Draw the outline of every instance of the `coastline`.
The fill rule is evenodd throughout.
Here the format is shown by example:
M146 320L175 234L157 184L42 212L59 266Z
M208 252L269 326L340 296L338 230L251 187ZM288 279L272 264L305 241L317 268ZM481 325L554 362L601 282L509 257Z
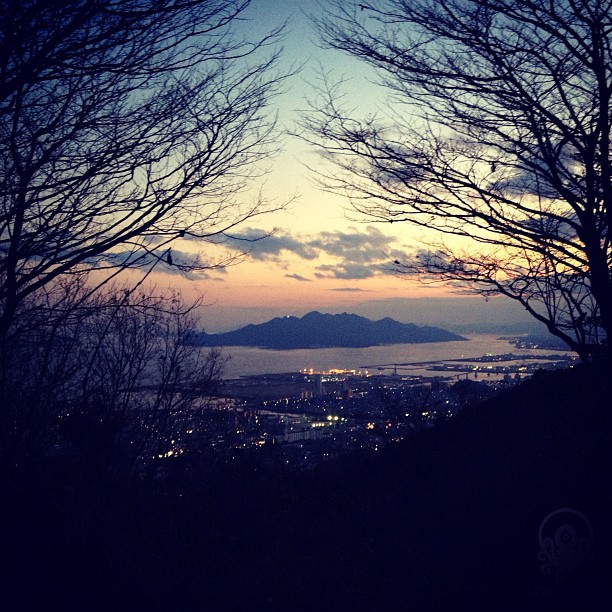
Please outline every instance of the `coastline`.
M557 356L561 359L568 355L568 351L527 348L516 348L507 337L501 338L495 334L473 334L467 336L467 340L442 342L400 344L353 348L292 349L288 350L264 349L249 347L224 347L223 352L230 357L224 376L225 379L270 373L297 372L305 370L326 371L334 369L361 372L370 371L379 373L378 367L405 364L415 364L408 366L414 375L432 375L428 369L417 364L439 363L450 360L479 359L487 355L505 355L509 353L530 360L539 355L550 355Z

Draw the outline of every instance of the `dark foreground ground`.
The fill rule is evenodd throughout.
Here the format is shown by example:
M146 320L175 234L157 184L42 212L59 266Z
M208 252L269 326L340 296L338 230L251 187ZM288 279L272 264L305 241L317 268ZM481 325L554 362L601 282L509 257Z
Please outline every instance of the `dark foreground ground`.
M594 375L577 370L539 375L486 404L467 409L452 420L414 435L373 458L348 458L304 475L291 474L272 464L254 463L231 467L177 464L176 471L163 486L110 483L75 460L42 465L25 473L3 475L2 552L7 569L1 571L0 607L9 610L400 610L582 610L612 610L612 421L609 373Z

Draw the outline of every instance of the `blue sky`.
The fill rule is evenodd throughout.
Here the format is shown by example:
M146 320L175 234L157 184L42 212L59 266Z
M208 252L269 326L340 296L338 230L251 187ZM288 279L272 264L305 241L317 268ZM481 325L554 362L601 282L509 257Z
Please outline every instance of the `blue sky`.
M306 13L324 14L326 2L301 2L294 0L253 0L240 27L250 36L261 36L283 22L287 22L281 69L300 69L286 83L286 91L274 101L281 126L286 133L280 155L267 164L267 174L245 197L255 197L260 187L268 200L276 204L291 201L286 210L250 220L236 230L225 246L244 248L246 239L273 232L270 237L250 244L250 253L240 264L190 277L159 273L155 282L162 286L179 287L187 298L202 294L207 305L201 312L202 324L210 332L221 331L287 314L300 315L312 310L327 312L358 312L375 316L390 316L408 322L417 317L420 323L437 323L451 311L439 308L442 302L431 302L428 309L413 300L454 296L448 288L423 286L396 276L388 266L393 259L401 259L402 253L421 248L424 232L405 224L389 226L356 219L344 197L322 191L314 182L314 176L306 166L318 168L325 162L305 142L288 134L298 129L300 114L307 109L307 100L315 95L313 86L321 69L344 81L346 97L368 111L384 104L384 97L372 82L375 76L360 63L337 52L319 48L314 30ZM469 319L478 309L462 308L463 317ZM496 304L494 300L482 316L495 311ZM521 312L510 309L518 320L525 320ZM484 300L475 298L474 304L484 304Z

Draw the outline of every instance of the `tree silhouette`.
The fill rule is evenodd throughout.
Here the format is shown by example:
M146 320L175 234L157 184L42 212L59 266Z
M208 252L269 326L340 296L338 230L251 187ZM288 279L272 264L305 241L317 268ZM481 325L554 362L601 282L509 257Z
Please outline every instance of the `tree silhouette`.
M318 145L335 164L335 170L319 177L326 188L346 193L358 212L380 222L406 222L437 231L439 237L394 266L397 271L458 284L484 295L502 294L520 302L531 314L585 359L611 354L607 340L612 332L612 294L610 230L612 202L610 135L612 120L612 6L609 1L477 0L350 2L332 1L332 14L315 20L325 45L345 52L371 65L391 95L387 113L362 118L342 100L341 83L334 84L326 74L319 89L320 98L312 101L316 114L305 118L306 138Z
M177 292L161 294L136 288L106 287L92 295L86 284L70 280L62 284L62 294L56 289L51 322L35 320L36 316L47 319L46 309L33 309L27 319L32 323L19 342L6 343L0 355L0 388L2 392L2 409L0 413L0 466L29 464L53 455L78 457L84 469L98 476L118 478L145 474L155 464L195 450L209 441L211 412L207 409L227 359L218 349L203 350L193 341L198 329L194 310L200 302L187 306Z
M271 209L260 197L249 202L236 196L261 169L256 163L272 154L278 146L274 115L267 108L284 78L274 70L280 29L252 42L241 37L234 27L250 0L86 0L2 0L0 8L0 338L6 335L25 300L65 276L101 269L116 272L127 267L150 266L161 260L187 271L211 267L215 262L197 255L170 258L168 246L179 240L195 243L223 233L248 218Z

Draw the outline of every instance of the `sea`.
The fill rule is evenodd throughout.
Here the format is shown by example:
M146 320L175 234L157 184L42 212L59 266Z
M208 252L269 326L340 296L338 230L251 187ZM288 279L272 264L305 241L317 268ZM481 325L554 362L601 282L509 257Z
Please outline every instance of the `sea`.
M508 354L532 356L534 355L567 357L568 352L549 349L518 349L508 340L492 334L467 335L467 340L446 342L410 344L399 344L361 348L329 348L282 350L275 350L245 347L225 347L224 354L230 356L223 378L228 379L271 373L297 372L307 370L322 372L334 369L373 374L378 373L390 374L396 372L403 375L420 376L451 376L453 373L435 372L427 369L426 363L457 359L479 358L486 355L501 355Z

